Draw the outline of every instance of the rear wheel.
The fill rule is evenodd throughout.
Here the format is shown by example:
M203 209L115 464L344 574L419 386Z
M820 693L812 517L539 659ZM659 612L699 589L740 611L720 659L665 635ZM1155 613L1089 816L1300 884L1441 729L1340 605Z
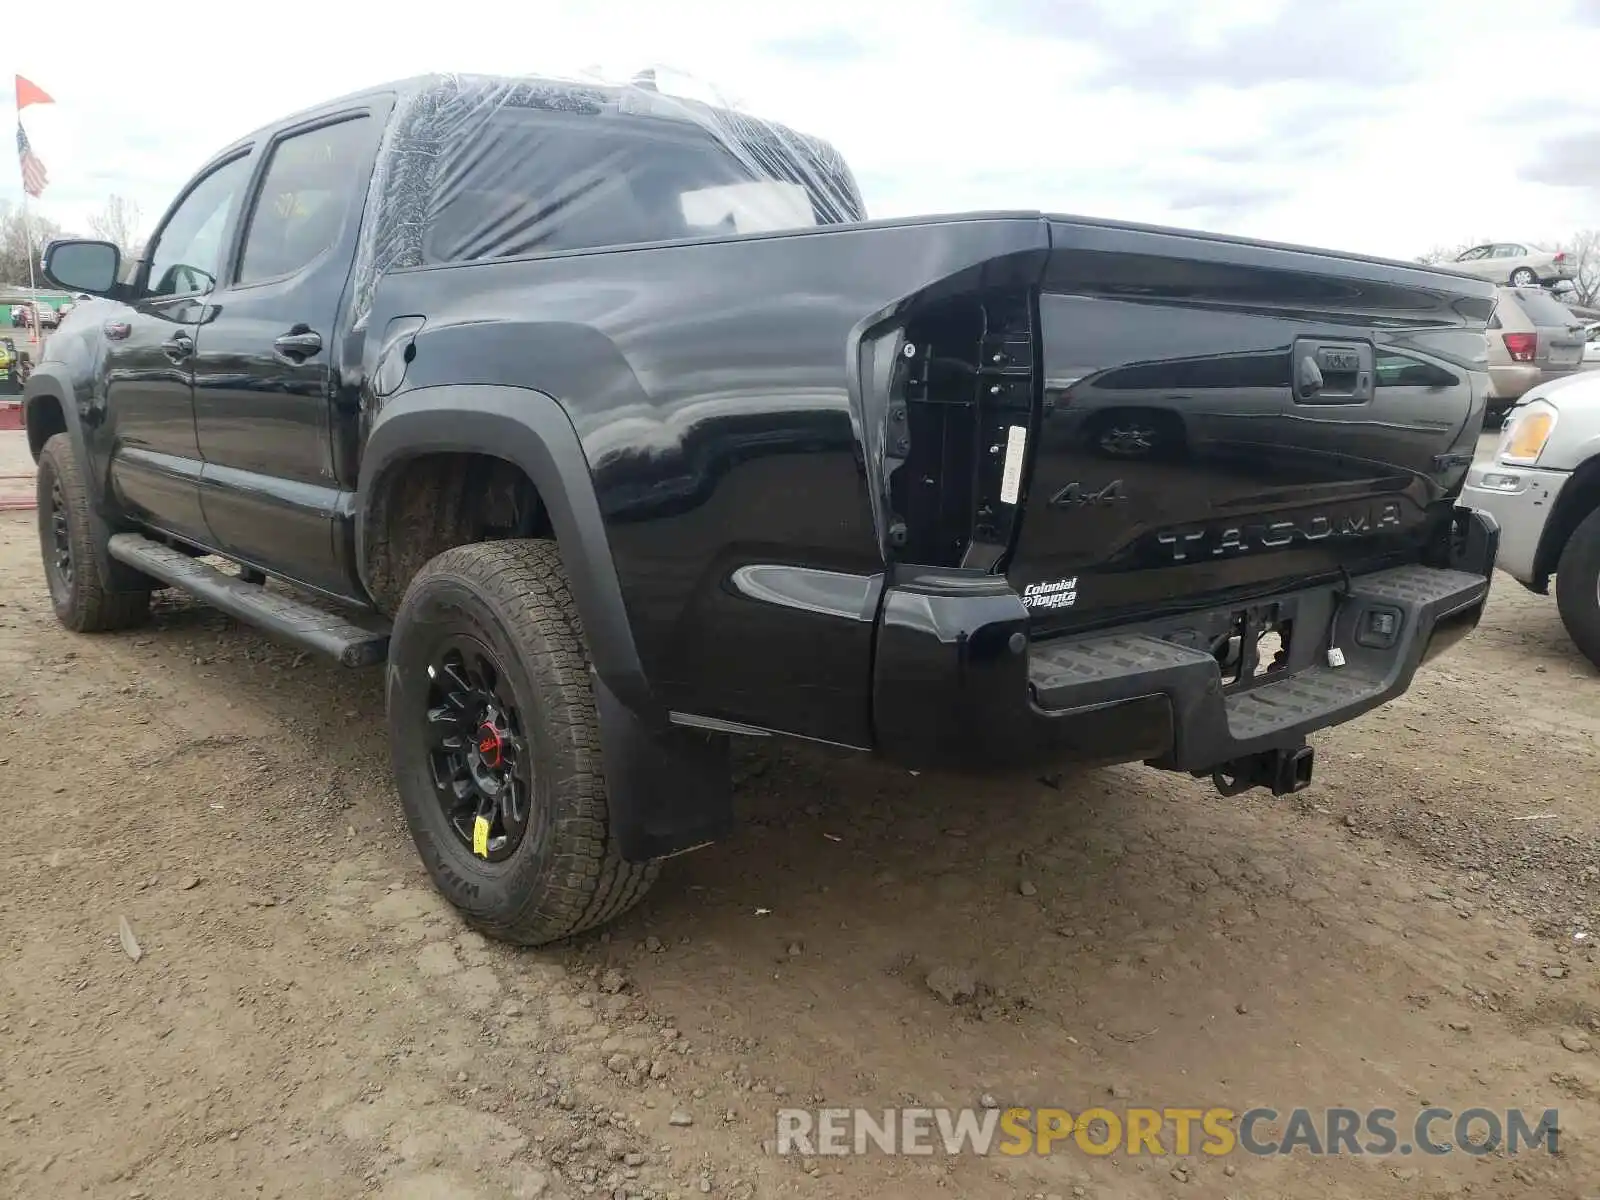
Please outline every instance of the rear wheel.
M39 458L36 475L38 525L43 562L53 610L61 624L77 632L96 632L130 628L143 622L148 615L149 591L115 592L107 590L100 572L88 494L69 436L63 432L48 439Z
M1527 267L1520 267L1511 272L1510 283L1514 286L1535 286L1538 282L1537 274Z
M1559 611L1570 636L1579 649L1591 662L1600 668L1600 508L1582 521L1568 539L1557 566L1556 591Z
M658 874L658 864L623 862L611 833L596 709L582 627L554 543L519 539L457 547L435 557L413 578L396 612L388 665L388 722L395 779L409 828L435 884L472 924L491 936L528 946L546 943L611 920L640 900Z

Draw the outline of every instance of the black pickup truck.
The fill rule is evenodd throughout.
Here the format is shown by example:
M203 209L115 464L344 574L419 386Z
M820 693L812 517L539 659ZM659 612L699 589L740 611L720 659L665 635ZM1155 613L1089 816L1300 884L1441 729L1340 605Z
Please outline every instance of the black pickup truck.
M146 617L151 590L170 586L349 666L385 664L394 779L412 832L436 884L474 923L505 939L539 944L609 920L639 899L665 857L708 843L731 828L730 738L784 736L873 752L907 765L987 771L1133 761L1213 779L1221 790L1298 791L1312 776L1308 736L1401 694L1419 664L1474 627L1486 600L1497 526L1456 502L1484 413L1491 284L1413 264L1027 211L869 222L851 172L830 145L773 123L636 87L436 75L350 96L263 128L217 155L179 194L136 264L105 242L55 241L42 264L54 284L93 295L65 319L24 389L45 569L56 615L74 631L121 629Z

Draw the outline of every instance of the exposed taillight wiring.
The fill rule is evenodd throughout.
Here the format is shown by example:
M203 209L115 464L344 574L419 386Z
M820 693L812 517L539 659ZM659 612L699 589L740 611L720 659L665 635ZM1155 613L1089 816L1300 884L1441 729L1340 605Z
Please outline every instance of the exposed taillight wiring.
M1030 431L1034 419L1036 346L1033 334L1034 301L1026 288L991 288L942 299L910 315L888 398L885 436L891 549L902 562L986 571L999 571L1018 530Z

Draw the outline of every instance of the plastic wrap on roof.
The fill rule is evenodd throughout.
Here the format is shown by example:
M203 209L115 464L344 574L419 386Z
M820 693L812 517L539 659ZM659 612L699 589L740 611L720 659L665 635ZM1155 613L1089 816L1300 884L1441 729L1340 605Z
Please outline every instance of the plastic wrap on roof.
M355 327L364 327L379 278L402 267L677 239L780 230L866 219L861 197L848 167L834 148L818 139L734 110L660 93L648 75L627 85L438 74L407 84L397 98L375 162L353 273Z

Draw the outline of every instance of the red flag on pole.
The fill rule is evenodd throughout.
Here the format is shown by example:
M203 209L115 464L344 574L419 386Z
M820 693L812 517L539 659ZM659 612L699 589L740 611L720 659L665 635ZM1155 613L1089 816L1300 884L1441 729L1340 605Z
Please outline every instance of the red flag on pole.
M16 105L19 112L28 105L37 103L44 104L54 103L53 98L42 89L24 77L17 75L15 79L16 87Z

